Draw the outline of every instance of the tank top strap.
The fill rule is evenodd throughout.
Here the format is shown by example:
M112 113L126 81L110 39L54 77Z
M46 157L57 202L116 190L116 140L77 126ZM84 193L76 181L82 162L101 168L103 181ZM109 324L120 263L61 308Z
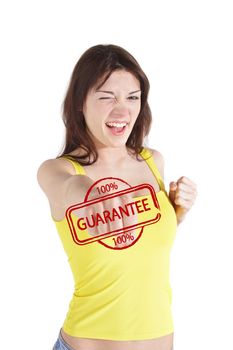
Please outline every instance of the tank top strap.
M144 158L151 170L157 180L161 190L166 192L166 191L165 187L164 182L156 164L153 158L153 156L151 152L147 148L143 148L143 149L140 153L140 155Z
M143 148L140 154L145 161L146 161L152 172L157 180L160 187L160 190L166 191L165 188L163 180L156 164L153 158L152 154L147 148ZM76 174L85 175L86 175L86 173L82 165L76 161L75 161L64 155L60 158L64 158L71 162L75 168Z
M86 173L82 165L76 161L73 160L68 157L70 156L65 156L65 155L60 158L64 158L66 159L72 163L75 169L77 175L86 175Z

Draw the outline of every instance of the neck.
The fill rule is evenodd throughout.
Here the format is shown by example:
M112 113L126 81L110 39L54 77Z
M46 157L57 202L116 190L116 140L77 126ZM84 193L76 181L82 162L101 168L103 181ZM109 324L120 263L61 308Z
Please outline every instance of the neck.
M116 166L125 162L128 161L129 157L128 150L127 152L127 148L125 145L121 147L99 147L97 148L98 156L98 162L101 163L102 163L108 166Z

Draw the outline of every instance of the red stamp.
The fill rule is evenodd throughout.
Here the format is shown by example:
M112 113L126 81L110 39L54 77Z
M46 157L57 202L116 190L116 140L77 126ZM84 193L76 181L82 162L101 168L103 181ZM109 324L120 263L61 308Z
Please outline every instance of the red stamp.
M70 206L66 211L66 217L72 237L75 243L79 245L89 244L97 241L107 247L114 249L123 249L133 245L141 236L145 226L157 223L161 219L160 207L154 189L151 185L146 183L133 187L123 180L118 178L108 177L97 181L89 188L83 202ZM138 196L138 193L143 195Z

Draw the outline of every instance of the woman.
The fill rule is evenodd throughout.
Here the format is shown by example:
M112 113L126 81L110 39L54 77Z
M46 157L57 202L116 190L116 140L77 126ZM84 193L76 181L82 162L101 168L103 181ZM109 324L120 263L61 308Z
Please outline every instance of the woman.
M177 225L182 221L194 202L197 194L195 183L183 175L176 181L170 183L170 191L168 196L163 183L164 161L162 154L158 150L150 149L144 146L145 137L149 134L152 119L150 108L147 101L149 90L149 81L134 57L121 47L114 45L97 45L88 49L80 58L73 71L63 107L63 118L66 129L66 138L64 151L57 158L44 161L39 168L37 176L39 184L46 195L50 205L52 217L65 250L74 276L75 288L66 317L53 349L84 350L127 350L131 349L158 350L173 350L173 324L171 310L171 287L169 281L169 254L175 238Z

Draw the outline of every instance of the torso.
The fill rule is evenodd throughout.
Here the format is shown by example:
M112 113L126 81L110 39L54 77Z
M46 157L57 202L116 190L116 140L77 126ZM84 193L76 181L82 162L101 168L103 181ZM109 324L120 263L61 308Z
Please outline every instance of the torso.
M172 350L173 342L173 333L159 338L133 341L117 341L97 339L82 338L70 336L61 329L62 336L66 343L74 350L140 350ZM89 166L83 166L87 176L89 176L94 181L108 176L117 177L122 179L132 186L139 185L143 183L148 183L153 186L155 192L160 191L160 187L152 172L145 161L140 162L130 156L127 162L127 166L118 167L117 164L113 167L108 167L97 162ZM66 209L61 209L50 204L52 216L57 220L61 220L64 218ZM156 155L153 156L161 175L162 171L161 166L157 160L155 159ZM77 174L70 163L70 169L73 175ZM70 155L76 154L75 152L71 152Z

